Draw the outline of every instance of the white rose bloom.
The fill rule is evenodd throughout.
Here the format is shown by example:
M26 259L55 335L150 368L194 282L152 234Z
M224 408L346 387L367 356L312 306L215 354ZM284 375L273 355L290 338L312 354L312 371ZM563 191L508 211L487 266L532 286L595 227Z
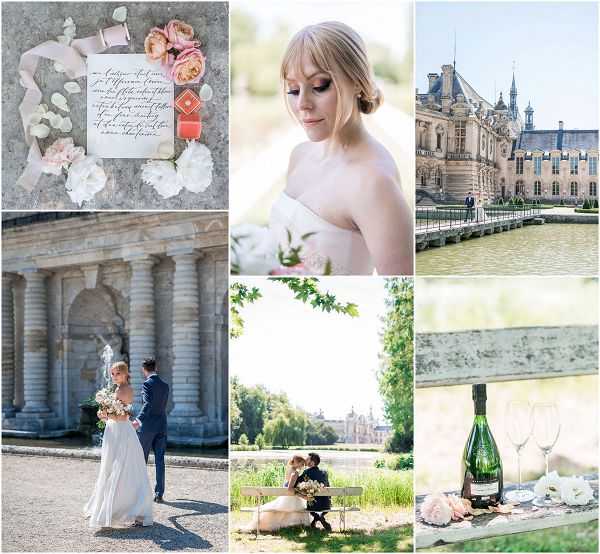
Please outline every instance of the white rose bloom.
M210 150L204 145L195 141L189 141L186 148L179 157L176 162L177 168L177 180L180 186L185 188L192 192L197 193L205 191L210 185L212 181L213 169L213 162Z
M560 492L562 501L569 505L586 505L594 498L593 491L589 483L581 477L575 477L563 478L561 482L561 487Z
M540 498L545 497L547 492L548 492L551 498L556 498L560 497L561 492L561 479L557 472L553 471L548 474L548 478L544 475L539 479L534 488L535 495Z
M177 181L177 175L173 163L169 161L153 160L148 160L142 167L141 179L147 184L155 188L158 193L164 198L168 198L177 195L180 191L182 187Z
M85 201L92 200L95 194L100 191L105 187L107 179L106 173L97 163L98 158L95 156L85 156L71 163L66 184L66 189L72 201L80 205Z
M277 244L274 237L270 232L268 228L250 224L243 224L235 226L232 230L232 240L231 257L232 263L238 266L240 275L267 275L271 271L280 265L277 256Z

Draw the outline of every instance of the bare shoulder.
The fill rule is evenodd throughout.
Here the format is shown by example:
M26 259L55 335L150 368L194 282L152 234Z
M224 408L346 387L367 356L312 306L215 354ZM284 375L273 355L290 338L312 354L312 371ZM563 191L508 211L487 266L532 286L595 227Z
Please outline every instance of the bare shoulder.
M121 400L128 400L132 398L133 396L133 390L131 386L127 384L126 385L122 385L117 389L116 394L117 398Z
M290 155L289 163L288 168L288 172L291 172L309 153L311 149L312 144L310 141L306 141L295 146L292 151Z

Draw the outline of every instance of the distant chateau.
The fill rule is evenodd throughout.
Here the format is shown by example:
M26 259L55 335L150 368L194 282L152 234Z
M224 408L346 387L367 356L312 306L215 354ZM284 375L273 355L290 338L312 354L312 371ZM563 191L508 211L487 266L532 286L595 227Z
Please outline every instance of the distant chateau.
M562 200L571 202L597 198L598 164L598 130L566 130L563 121L558 121L558 130L535 130L533 111L530 102L524 112L524 122L517 104L517 90L514 73L510 90L509 105L505 103L501 92L495 106L478 94L452 64L442 65L442 74L430 73L427 93L416 93L416 174L417 202L461 202L469 191L480 197L483 203L499 198L519 197L556 203Z
M381 424L373 417L372 408L367 416L357 414L352 407L351 412L346 415L345 419L334 420L325 418L322 411L318 414L312 416L313 421L319 421L333 428L339 438L337 443L356 444L384 444L392 433L392 427L389 425Z

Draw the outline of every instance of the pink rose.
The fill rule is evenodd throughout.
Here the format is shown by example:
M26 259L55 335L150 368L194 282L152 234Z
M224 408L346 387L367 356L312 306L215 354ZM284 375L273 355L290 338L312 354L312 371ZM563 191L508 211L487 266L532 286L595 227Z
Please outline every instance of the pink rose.
M158 28L153 28L145 39L144 46L147 57L153 61L161 60L166 61L168 55L168 51L170 47L166 33L162 30Z
M466 499L461 498L453 494L449 494L447 498L448 503L453 512L452 517L453 520L461 520L471 513L470 506L470 501Z
M439 526L447 525L452 520L453 511L449 504L448 500L444 494L433 494L427 496L421 506L420 511L421 515L425 521L431 524Z
M83 159L85 152L82 147L75 147L72 137L57 139L54 143L47 148L42 159L43 165L42 172L49 174L60 175L63 169L68 169L71 163Z
M205 59L201 51L196 48L190 48L181 52L176 58L170 70L170 78L175 84L180 85L198 83L204 74L205 70Z
M174 48L181 51L198 46L198 42L193 40L194 30L191 26L179 20L171 20L166 26L164 31L169 42Z

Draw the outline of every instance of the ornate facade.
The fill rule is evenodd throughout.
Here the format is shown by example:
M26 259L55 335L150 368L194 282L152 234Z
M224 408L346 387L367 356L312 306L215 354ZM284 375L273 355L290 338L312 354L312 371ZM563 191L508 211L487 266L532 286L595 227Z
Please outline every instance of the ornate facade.
M133 390L141 391L141 361L148 356L156 357L160 374L171 386L168 413L170 443L197 445L225 442L228 428L227 409L228 387L227 351L227 216L223 213L166 212L156 213L72 213L6 214L3 221L2 328L2 395L3 429L41 436L78 428L81 402L93 394L102 382L100 351L109 343L118 358L129 362Z
M441 74L429 73L428 93L416 95L416 172L417 202L462 202L469 191L480 197L483 203L497 198L517 196L555 203L561 200L571 202L597 198L598 130L566 130L561 120L557 130L535 130L533 117L534 111L529 103L526 109L524 122L518 107L516 82L513 74L509 103L505 103L501 93L495 106L488 102L456 71L454 65L443 65Z
M326 419L322 412L311 417L314 421L318 421L333 428L337 435L339 443L356 444L384 444L392 433L392 429L390 425L380 424L373 416L372 411L366 416L357 414L352 407L351 412L347 414L344 419Z

